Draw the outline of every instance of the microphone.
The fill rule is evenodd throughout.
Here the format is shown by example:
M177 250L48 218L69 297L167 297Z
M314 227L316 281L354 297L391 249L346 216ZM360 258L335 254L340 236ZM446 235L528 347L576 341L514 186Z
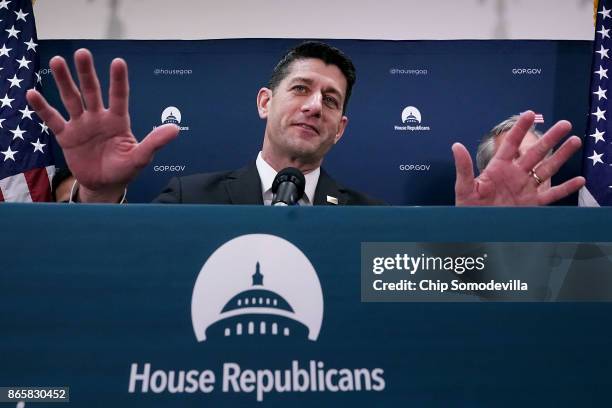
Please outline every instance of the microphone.
M296 205L299 200L303 196L305 187L305 180L304 176L300 170L292 167L288 167L277 173L272 185L273 198L271 206L283 206Z

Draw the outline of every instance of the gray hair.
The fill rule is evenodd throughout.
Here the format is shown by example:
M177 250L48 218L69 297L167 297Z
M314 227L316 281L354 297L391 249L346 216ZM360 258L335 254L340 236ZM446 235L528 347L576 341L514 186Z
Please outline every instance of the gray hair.
M476 158L477 167L480 173L484 170L496 152L496 148L495 144L497 137L504 133L509 131L516 123L519 119L519 115L514 115L498 124L489 131L483 138L478 147ZM535 124L528 130L539 138L543 135L541 132L535 129Z

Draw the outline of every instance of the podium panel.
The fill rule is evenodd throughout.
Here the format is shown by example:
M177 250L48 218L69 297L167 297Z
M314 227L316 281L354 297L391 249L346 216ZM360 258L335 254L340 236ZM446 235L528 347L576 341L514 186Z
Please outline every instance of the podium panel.
M477 296L471 302L428 302L362 301L362 250L365 243L467 244L472 243L558 243L577 246L570 264L597 257L601 265L609 264L612 221L610 209L546 208L511 209L495 208L372 208L220 206L100 205L4 205L0 207L1 244L0 275L0 386L21 389L36 387L69 387L70 406L81 407L227 407L396 406L429 407L604 406L609 401L612 333L610 322L611 302L566 301L563 290L593 271L568 268L553 303L545 296L524 301L495 301ZM607 277L612 271L602 266L598 286L609 292ZM33 406L56 406L54 401L42 401Z

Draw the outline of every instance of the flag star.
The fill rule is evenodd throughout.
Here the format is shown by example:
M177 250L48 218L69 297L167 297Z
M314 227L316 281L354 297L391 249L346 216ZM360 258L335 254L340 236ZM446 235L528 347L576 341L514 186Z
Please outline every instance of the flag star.
M610 38L610 37L609 33L610 29L606 29L602 24L600 32L599 30L598 32L597 30L597 34L598 33L602 36L602 40L606 38Z
M598 87L598 91L592 93L598 96L598 100L605 99L607 99L606 92L608 91L603 89L599 86Z
M602 155L603 157L603 153L601 154L599 154L595 151L594 151L592 156L588 157L589 160L590 158L593 162L593 166L598 163L602 163L603 165L603 161L601 159Z
M609 69L603 69L603 68L600 64L599 70L594 72L594 73L599 75L600 79L599 77L600 80L604 78L608 78L607 74L607 70Z
M4 154L4 161L7 161L9 158L15 161L14 155L19 152L17 151L11 151L10 146L9 146L6 151L1 151L0 153Z
M599 120L606 120L605 115L606 110L602 111L598 105L597 110L597 111L592 113L593 116L594 114L597 118L597 122L599 122Z
M23 110L20 110L18 111L22 113L22 118L23 120L26 116L27 117L32 120L32 116L31 116L34 111L30 110L28 105L27 104Z
M44 144L40 143L40 139L36 139L38 140L34 143L35 142L30 142L34 147L34 152L39 151L42 153L44 153L43 149L42 148L47 144Z
M44 133L49 134L48 129L48 127L45 122L40 123L39 124L41 127L41 133Z
M6 1L8 0L1 0L0 3L0 9L2 9L4 8L8 10L8 4L12 2L10 0Z
M0 102L3 104L0 107L0 108L2 107L9 106L11 109L12 107L11 102L15 100L8 97L8 95L6 93L4 98L0 98Z
M14 11L14 12L17 16L16 20L20 20L20 19L24 21L24 22L26 21L25 17L30 14L28 13L24 13L22 9L18 10L20 11Z
M16 75L16 74L12 77L14 78L9 78L8 80L11 84L9 88L9 89L13 87L14 86L18 86L16 87L21 88L20 83L21 81L22 83L23 79L18 79Z
M17 34L21 32L20 30L15 30L14 25L9 29L5 29L6 32L8 32L8 38L13 37L18 38Z
M15 61L19 63L19 68L25 67L25 68L29 69L29 65L28 64L32 61L25 59L25 56L24 56L19 60L17 60Z
M6 44L4 44L0 50L0 56L5 56L9 57L9 51L13 50L11 49L13 48L6 48Z
M38 44L33 41L33 37L30 41L26 42L23 43L27 45L27 50L31 50L29 49L36 51L36 48Z
M38 83L42 83L42 79L41 75L37 72L36 71L35 75L37 79L36 82Z
M599 54L603 60L605 58L609 58L608 53L609 49L604 48L603 45L600 45L600 50L598 51L594 51Z
M0 121L0 128L3 128L2 123L3 122L7 119L1 118Z
M606 132L600 131L597 128L594 133L589 136L595 138L595 142L593 143L597 143L599 141L605 142L605 140L603 137L605 133Z
M611 9L606 9L605 6L602 6L602 11L599 11L598 14L600 14L603 16L603 20L605 20L607 18L611 18L610 12L612 11Z
M14 136L13 135L13 140L19 138L23 140L24 140L23 135L26 131L20 129L19 125L18 125L15 130L9 130Z

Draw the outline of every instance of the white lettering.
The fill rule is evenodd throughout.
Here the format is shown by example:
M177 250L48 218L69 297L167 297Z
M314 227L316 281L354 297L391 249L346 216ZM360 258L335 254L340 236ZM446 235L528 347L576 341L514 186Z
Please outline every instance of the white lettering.
M131 370L130 377L129 387L128 391L131 393L135 393L136 381L142 381L141 392L146 393L148 392L148 388L150 372L150 367L151 367L150 363L144 363L144 369L142 374L138 374L138 364L134 362L131 366Z
M229 386L231 382L233 391L240 392L240 388L238 384L238 378L240 374L240 366L235 363L225 363L223 366L223 383L222 388L223 392L229 392Z
M150 386L151 390L155 393L160 393L164 391L167 385L167 377L166 373L160 370L155 370L151 376L150 382Z

